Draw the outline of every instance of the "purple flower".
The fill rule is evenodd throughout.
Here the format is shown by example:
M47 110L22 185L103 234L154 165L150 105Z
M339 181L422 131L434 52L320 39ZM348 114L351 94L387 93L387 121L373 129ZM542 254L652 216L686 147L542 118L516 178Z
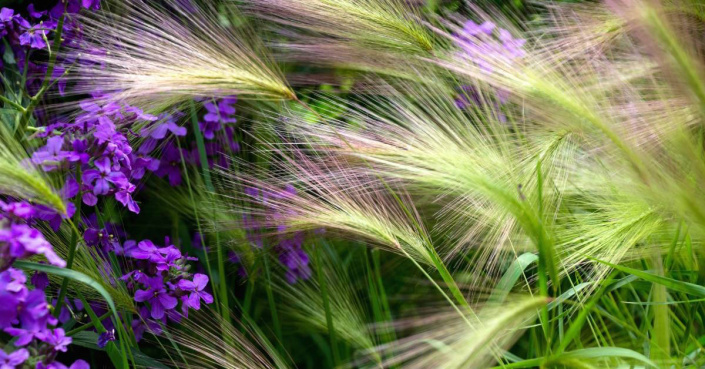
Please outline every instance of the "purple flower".
M83 8L94 10L99 10L100 8L100 0L81 0L81 4Z
M149 332L157 335L161 334L162 330L161 325L155 321L149 318L149 310L143 306L139 311L140 318L134 319L131 325L135 335L136 340L139 341L141 340L145 332Z
M128 209L130 211L137 214L141 211L136 201L132 198L132 194L137 187L130 183L127 183L127 185L119 189L115 194L115 199Z
M29 5L27 8L28 13L32 18L37 19L41 18L48 13L46 12L48 11L39 11L39 12L35 10L34 4L29 4Z
M36 369L90 369L89 365L85 360L77 360L69 367L61 363L55 361L45 365L41 362L37 364Z
M8 269L0 273L0 329L4 329L9 327L13 324L18 324L17 318L20 304L24 301L28 293L26 285L26 278L23 272L9 267Z
M209 280L207 276L203 274L198 273L193 275L193 281L189 281L185 279L179 280L178 286L181 290L190 292L188 296L183 296L184 305L192 308L196 310L200 310L200 301L201 299L207 304L213 303L213 296L204 290L207 286ZM186 307L183 309L187 311Z
M165 147L162 158L159 163L159 168L153 173L161 178L167 176L171 186L179 186L182 180L181 169L181 151L171 143Z
M31 282L37 289L41 290L45 290L49 285L49 279L47 274L43 272L35 272L31 278Z
M160 123L155 125L149 134L153 139L160 140L165 138L168 132L172 132L176 136L185 136L187 132L185 128L178 125L171 119L167 119Z
M64 138L59 136L54 136L47 139L47 144L41 149L33 153L32 158L32 162L41 166L46 171L50 171L56 169L64 160L68 160L70 162L74 162L80 160L81 156L72 151L66 151L62 150L64 143Z
M17 219L26 220L30 219L34 214L34 208L30 204L25 201L15 202L6 203L0 200L0 209L4 214L0 213L0 217L8 217Z
M525 55L523 48L525 41L524 39L515 39L508 30L499 28L497 36L492 32L495 28L494 23L487 21L480 25L478 25L471 20L468 20L461 31L455 34L455 43L460 47L462 51L459 56L469 60L476 64L480 69L488 73L492 72L492 67L489 59L496 59L508 63Z
M53 21L40 22L38 25L30 26L28 22L22 18L18 18L19 23L21 28L27 30L19 36L20 45L25 46L29 46L33 49L43 49L47 47L46 39L48 32L54 30L57 24Z
M154 245L152 241L148 240L142 240L137 245L137 249L133 249L133 251L127 256L137 259L144 259L142 260L150 259L154 255L158 253L159 249Z
M215 136L215 132L221 129L221 123L234 123L238 120L231 116L236 113L236 109L230 105L235 103L238 99L234 98L229 98L221 99L217 104L209 103L203 104L207 111L207 112L204 116L204 121L199 123L199 127L203 133L205 139L212 140Z
M149 302L151 307L150 313L153 319L159 319L163 318L166 310L175 308L178 303L178 300L167 292L162 277L147 278L147 282L148 290L137 290L134 297L136 302Z
M112 330L101 333L98 339L97 343L98 347L103 348L111 341L115 341L116 340L115 333L114 329Z
M465 22L463 27L463 31L469 35L474 36L481 35L479 34L491 35L494 28L495 28L495 24L490 21L486 21L480 25L476 24L473 20L469 20Z
M98 170L92 169L85 172L83 178L86 183L93 186L93 193L96 195L103 195L108 194L111 188L111 184L121 187L126 186L128 182L127 179L123 173L119 171L113 171L110 164L110 159L106 157L103 157L93 162Z
M285 277L289 283L294 284L299 279L308 280L311 276L312 272L309 265L309 258L305 251L302 248L303 240L304 236L302 232L297 232L293 238L282 240L278 246L280 251L279 260L287 269Z
M21 367L24 362L29 358L29 351L26 349L19 349L9 354L8 354L0 348L0 369L12 369L16 367Z
M44 292L40 290L33 290L27 294L26 298L18 305L18 314L21 325L21 328L13 328L15 327L4 328L5 332L17 338L15 345L20 347L29 344L35 338L40 339L46 335L46 327L48 323L54 325L58 322L51 316Z
M72 342L72 338L65 335L65 331L61 328L57 328L53 330L48 330L39 335L38 338L42 341L50 345L55 352L67 352L68 346Z
M14 10L12 9L7 8L3 7L0 11L0 22L4 23L8 23L12 21L14 16Z
M160 161L158 159L152 158L148 156L138 156L133 154L130 159L132 163L132 167L131 178L137 180L143 178L147 169L152 172L158 170Z
M0 229L0 256L6 255L10 258L23 258L37 254L44 255L51 264L60 267L65 267L66 263L53 251L53 247L46 240L39 231L24 224L13 224L8 228Z

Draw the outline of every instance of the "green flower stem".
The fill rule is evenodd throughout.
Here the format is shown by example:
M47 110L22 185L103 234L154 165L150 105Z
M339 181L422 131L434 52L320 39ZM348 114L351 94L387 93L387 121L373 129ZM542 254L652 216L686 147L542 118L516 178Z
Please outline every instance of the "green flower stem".
M80 207L82 199L80 190L75 199L75 211L73 218L70 222L72 229L66 268L71 269L74 261L76 250L78 246L79 231L76 225L80 222ZM66 276L62 282L56 304L54 314L55 318L59 316L68 287L69 280ZM76 178L80 189L81 183L81 171L79 166L77 169Z
M317 245L314 252L315 264L321 291L321 295L325 312L326 323L330 342L333 359L333 366L337 368L339 361L339 356L336 339L336 334L330 306L330 302L328 296L327 281L322 269L321 251L320 249L322 245Z
M227 291L227 285L225 271L225 262L222 248L220 244L220 238L217 230L214 234L216 241L216 251L219 281L218 280L221 314L227 323L231 323L229 304ZM204 140L202 133L198 125L198 119L194 102L191 99L190 104L192 126L197 144L203 177L207 189L211 195L215 191L208 166Z
M91 328L96 326L96 322L92 320L88 323L72 330L66 333L67 336L72 336L87 329ZM99 321L103 321L103 320L108 318L113 314L112 311L108 311L108 312L101 316L96 319Z
M21 117L20 123L15 132L15 136L19 141L24 135L24 133L29 123L29 120L34 110L43 96L49 88L51 84L51 80L55 67L62 39L61 40L65 16L66 4L65 6L64 13L59 19L56 30L52 46L49 51L50 57L49 63L40 89L35 95L30 98L30 103L24 111Z

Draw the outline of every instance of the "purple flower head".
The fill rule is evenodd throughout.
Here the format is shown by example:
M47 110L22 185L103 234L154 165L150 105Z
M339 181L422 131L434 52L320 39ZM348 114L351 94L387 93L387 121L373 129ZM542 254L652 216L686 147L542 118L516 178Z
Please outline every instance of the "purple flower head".
M149 302L151 307L150 314L153 319L160 319L164 317L166 311L174 308L178 305L178 300L168 292L161 277L147 278L147 285L148 289L144 290L137 290L134 297L136 302Z
M208 276L198 273L193 275L193 280L191 281L185 279L179 280L178 287L184 291L189 292L189 294L182 297L185 306L184 310L187 310L187 306L196 310L200 310L200 301L202 300L207 304L213 303L213 296L204 290L208 284Z
M68 346L72 342L72 338L65 335L65 331L61 328L57 328L52 330L48 330L39 335L38 338L42 341L50 345L55 352L67 352Z
M19 349L9 354L8 354L0 348L0 368L5 369L12 369L18 367L22 367L22 365L29 357L29 351L26 349Z
M170 142L164 149L162 158L160 160L158 169L153 173L161 178L167 176L171 186L179 186L182 180L181 169L181 151L174 145Z
M479 26L471 20L468 20L461 31L455 34L455 43L463 50L459 53L459 57L469 60L475 64L482 70L487 73L491 73L493 69L490 60L494 59L509 63L516 59L526 56L523 48L525 41L524 39L514 38L508 30L499 28L497 34L493 33L496 25L488 20Z
M45 290L49 285L49 279L47 274L43 272L36 272L32 275L31 280L31 282L37 289L41 290Z
M148 156L140 156L132 154L130 158L132 165L131 179L139 180L144 176L147 169L151 172L156 171L159 167L159 160Z
M5 23L9 23L13 20L14 16L14 10L12 9L7 8L3 7L0 11L0 22Z
M160 140L165 138L168 132L170 132L176 136L185 136L187 132L186 128L180 126L174 122L172 117L168 117L160 123L154 125L151 130L148 134L148 136L156 140Z
M219 131L224 123L233 123L238 122L236 118L231 116L235 114L236 110L232 105L238 100L234 97L230 98L224 98L215 103L210 102L203 104L207 111L203 119L204 121L199 123L199 127L203 133L204 137L208 140L212 140L215 136L215 132Z
M18 323L18 314L20 305L22 304L29 292L25 284L26 278L23 272L9 267L8 269L0 273L0 329L4 329Z
M18 312L19 320L21 324L21 328L5 328L5 332L17 338L14 345L22 347L28 344L35 338L41 339L46 333L47 324L55 325L58 321L52 317L50 313L44 292L40 290L34 290L29 292L24 300L18 307Z
M0 229L0 255L8 254L9 258L25 258L37 254L44 255L51 264L60 267L65 267L66 263L53 250L53 248L39 231L24 224L13 224L8 228Z
M115 333L114 329L101 333L98 339L97 343L98 347L103 348L111 341L115 341L116 340Z
M20 35L19 38L20 45L24 46L28 46L33 49L43 49L47 47L46 39L48 32L53 30L56 26L56 23L52 21L42 22L34 26L30 26L25 20L21 26L26 31Z
M126 187L128 183L127 179L121 171L113 171L110 163L110 159L106 157L103 157L93 162L97 169L90 169L85 172L83 178L85 182L93 187L93 193L96 195L104 195L108 194L111 188L111 184L119 188Z
M90 369L89 365L85 360L77 360L69 367L59 362L55 361L45 365L45 364L41 362L37 364L36 369Z
M490 21L486 21L479 25L472 21L473 20L469 20L464 23L463 30L465 33L471 36L475 36L483 34L487 35L491 35L494 28L495 28L495 24Z
M161 334L162 330L161 325L157 322L149 318L149 308L142 306L139 311L140 318L134 319L132 323L132 328L135 334L135 337L137 341L141 340L145 332L149 332L157 335Z
M47 14L47 11L36 11L33 3L32 3L28 5L27 10L31 18L37 19L41 18Z
M79 161L82 157L73 151L66 151L62 149L64 142L64 138L59 136L54 136L47 139L47 143L43 148L33 153L32 158L32 162L41 166L46 171L50 171L58 168L64 160L71 162Z
M21 219L22 220L28 220L33 217L35 213L34 208L30 204L25 201L14 202L6 203L0 200L0 218L5 217L15 220Z
M292 284L296 283L297 279L308 280L311 276L312 272L309 265L309 258L305 251L302 249L303 233L299 232L293 237L294 238L282 240L278 246L281 251L279 258L280 262L287 268L287 272L285 276L288 282Z

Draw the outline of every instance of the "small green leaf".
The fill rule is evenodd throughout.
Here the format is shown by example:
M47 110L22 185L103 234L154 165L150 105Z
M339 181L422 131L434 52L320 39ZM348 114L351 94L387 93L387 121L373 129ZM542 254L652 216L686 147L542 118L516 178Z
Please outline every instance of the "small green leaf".
M490 302L499 303L503 302L513 287L516 285L517 281L527 267L538 260L538 256L533 253L524 253L514 260L495 287L489 299Z

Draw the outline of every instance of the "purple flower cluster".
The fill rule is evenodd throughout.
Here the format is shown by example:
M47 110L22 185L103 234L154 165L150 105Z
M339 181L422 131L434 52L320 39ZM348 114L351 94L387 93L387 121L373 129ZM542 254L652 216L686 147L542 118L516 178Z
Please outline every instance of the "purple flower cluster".
M506 115L502 112L501 107L508 103L510 95L506 90L499 89L494 92L494 97L481 96L480 92L474 86L464 85L459 88L459 93L455 100L455 103L458 108L463 110L481 106L489 106L496 116L499 121L503 123L506 122Z
M138 154L146 158L158 149L161 153L161 158L157 161L153 160L145 162L145 166L160 178L166 178L171 186L178 186L182 184L182 164L201 165L200 158L195 142L182 148L175 140L188 134L186 128L179 126L175 121L181 114L176 113L162 117L160 121L149 128L142 131L140 135L146 139L137 150ZM216 164L227 169L229 165L229 153L234 153L240 150L239 145L235 138L235 129L232 124L238 121L234 116L236 110L233 105L238 100L234 97L206 102L203 105L206 111L199 126L205 140L205 150L209 168L213 168ZM173 140L169 140L172 134Z
M83 176L76 179L68 177L64 193L67 200L81 194L83 204L90 206L96 205L99 196L111 196L133 213L139 213L140 209L132 195L136 188L135 181L141 179L147 169L155 170L159 160L134 153L127 137L121 128L130 126L137 122L148 122L157 121L157 117L147 114L132 106L115 103L98 103L103 100L99 95L94 99L83 100L80 104L82 111L75 119L73 123L58 122L48 127L45 133L48 137L45 145L33 153L32 161L47 171L59 169L74 173L78 167Z
M462 52L459 56L473 62L477 65L484 71L489 73L493 70L487 59L497 59L507 63L526 55L523 48L525 41L524 39L514 38L508 30L501 28L497 28L493 22L487 21L478 25L472 19L465 22L461 32L457 32L454 39L456 44L461 48Z
M59 267L63 267L67 264L54 252L53 248L40 231L30 226L27 222L33 219L36 213L35 208L26 202L4 202L0 200L0 271L3 271L10 267L15 260L20 259L27 258L34 255L42 255L52 264Z
M275 211L268 211L266 224L262 224L256 221L249 216L245 216L243 220L243 228L246 230L248 238L255 246L262 247L263 242L260 232L263 227L276 227L278 235L276 244L273 249L278 254L278 258L281 264L287 269L285 277L290 284L296 283L298 279L306 280L310 278L312 273L309 264L309 256L303 249L303 245L305 238L304 232L300 232L286 233L286 227L282 219L285 215ZM245 189L245 194L254 201L262 206L267 210L270 202L294 196L296 196L296 189L292 186L288 185L284 189L277 191L262 190L250 187Z
M174 245L159 247L149 240L144 240L137 243L130 241L125 242L124 254L135 261L136 269L124 275L121 279L127 283L128 289L135 291L134 296L135 301L141 304L139 311L140 318L134 320L132 324L136 336L140 339L145 331L149 331L155 334L161 333L161 326L167 323L167 318L178 323L182 317L187 317L189 309L199 310L201 306L201 301L209 304L213 302L213 297L207 290L209 280L206 275L198 273L192 275L188 273L189 267L186 263L196 259L182 254Z
M498 60L504 63L511 63L516 59L524 57L526 53L523 48L525 39L514 38L508 30L501 28L497 28L493 22L486 21L480 25L469 19L464 25L462 30L456 33L454 40L461 49L459 57L469 60L479 66L482 71L489 73L493 71L490 59ZM475 87L466 85L460 87L460 92L455 100L456 105L461 109L466 109L479 106L490 106L496 114L498 120L505 122L507 117L501 110L501 106L507 103L509 98L509 92L504 90L496 90L494 98L482 97Z
M83 8L94 10L99 9L100 0L70 0L66 1L58 1L56 5L48 10L38 11L33 4L28 4L26 16L21 15L13 9L5 8L0 9L0 37L4 38L10 47L19 71L27 74L27 88L34 93L38 91L47 69L46 63L27 60L30 50L48 50L62 14L66 16L64 20L62 38L64 45L77 45L80 41L82 32L80 26L71 15L77 13ZM57 81L59 92L63 95L66 83L60 79L73 60L59 60L54 67L51 78ZM0 53L6 53L4 42L0 48ZM0 59L0 67L3 67L3 61Z
M16 260L42 254L51 264L62 268L67 264L54 251L51 245L38 230L30 226L28 222L33 221L37 213L34 207L25 202L0 202L0 329L15 338L14 344L18 349L9 354L0 350L0 368L11 368L22 365L30 356L26 347L31 345L36 353L37 368L65 368L64 364L54 361L58 352L65 352L72 341L70 337L66 337L63 328L57 328L58 321L51 314L44 290L48 283L48 277L43 273L36 273L31 280L36 289L30 290L27 285L27 278L23 272L12 267L12 263ZM88 368L87 362L77 361L71 368Z

